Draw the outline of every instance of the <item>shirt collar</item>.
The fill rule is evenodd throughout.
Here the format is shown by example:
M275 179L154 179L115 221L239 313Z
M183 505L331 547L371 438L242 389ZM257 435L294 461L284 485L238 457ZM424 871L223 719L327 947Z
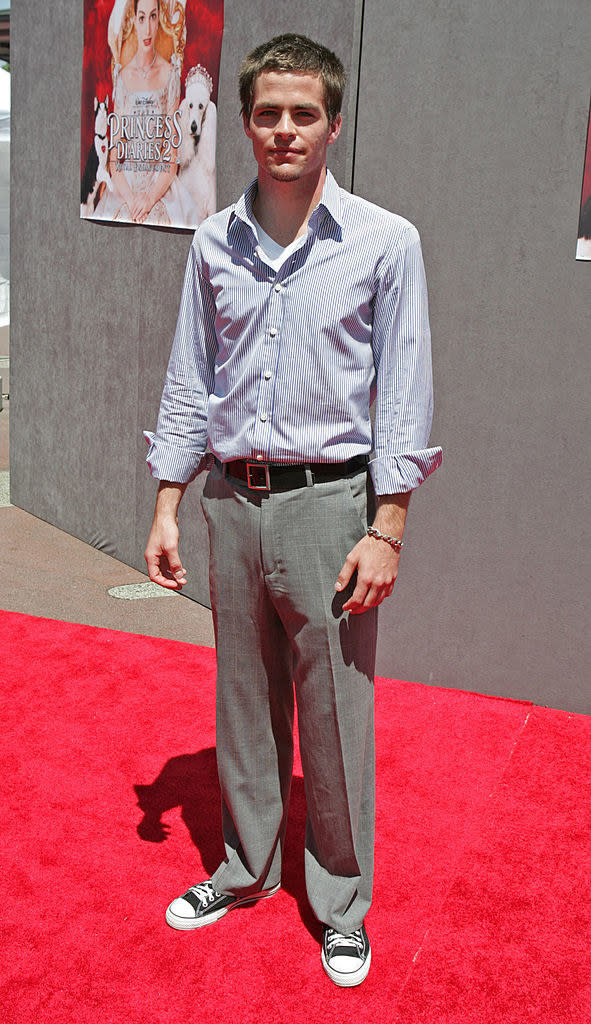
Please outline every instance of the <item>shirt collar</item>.
M313 229L317 228L319 221L323 220L322 211L326 212L338 226L342 228L342 201L339 187L331 172L327 169L325 182L319 202L309 219ZM248 225L256 238L256 233L252 209L257 190L257 180L255 177L237 202L232 210L228 224L228 235L230 236L236 220Z
M323 207L335 222L338 226L342 228L343 219L342 206L342 201L340 189L335 179L327 167L326 178L321 197L317 209Z
M253 205L257 192L258 185L256 177L250 183L245 192L241 195L232 212L229 227L235 218L249 225L254 231L253 212Z

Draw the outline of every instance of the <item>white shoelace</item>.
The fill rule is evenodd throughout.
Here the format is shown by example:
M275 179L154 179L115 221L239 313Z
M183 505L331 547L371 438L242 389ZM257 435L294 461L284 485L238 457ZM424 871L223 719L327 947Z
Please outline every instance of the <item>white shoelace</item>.
M213 887L210 881L207 881L191 887L190 891L196 895L204 908L207 904L213 902L217 897L219 895Z
M334 930L330 929L327 938L327 947L329 954L333 950L335 946L348 946L356 949L360 956L362 957L364 946L364 940L360 929L352 933L346 935L342 935Z

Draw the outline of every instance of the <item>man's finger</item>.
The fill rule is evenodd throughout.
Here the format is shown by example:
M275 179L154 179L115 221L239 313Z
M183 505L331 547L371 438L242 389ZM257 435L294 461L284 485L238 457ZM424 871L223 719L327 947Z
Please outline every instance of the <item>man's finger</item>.
M179 590L183 584L179 581L165 577L160 571L156 575L150 576L151 580L164 588L168 589Z
M180 590L186 583L186 578L171 578L163 574L159 567L153 574L149 572L150 579L154 582L163 587L169 589Z
M169 570L175 579L185 581L186 571L182 566L177 552L167 554Z
M149 576L152 581L168 589L179 589L186 584L186 571L181 565L177 553L176 558L176 563L173 555L168 558L163 554L154 554L146 552L145 557ZM164 575L168 568L169 575Z
M335 585L335 590L340 591L346 588L357 566L357 561L350 552L347 556L337 578Z
M379 606L383 600L391 595L393 588L393 582L392 584L377 586L372 585L363 590L359 591L359 587L356 587L355 591L351 598L343 607L343 611L349 611L353 614L360 614L375 606ZM358 592L360 596L359 600L355 599Z
M147 561L148 574L151 581L166 588L174 588L177 586L176 581L168 579L163 575L158 562Z
M371 588L366 584L364 584L358 579L353 593L347 602L343 606L343 611L351 611L355 613L358 610L365 610L364 606L366 605L367 596Z

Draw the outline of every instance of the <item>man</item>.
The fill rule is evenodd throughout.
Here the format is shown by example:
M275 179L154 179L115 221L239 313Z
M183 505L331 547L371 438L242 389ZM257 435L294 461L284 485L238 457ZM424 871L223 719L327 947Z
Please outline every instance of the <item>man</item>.
M193 886L167 908L167 922L177 929L192 929L217 920L232 908L278 891L292 768L293 681L297 698L307 809L305 865L308 900L323 926L322 965L337 986L355 986L366 978L372 956L364 923L372 892L374 797L373 682L378 604L391 593L396 577L410 492L440 463L441 449L427 448L431 417L430 343L423 266L418 233L408 222L341 190L326 169L327 148L340 136L344 71L336 55L300 35L283 35L257 48L244 61L239 74L243 121L258 167L257 178L235 205L211 217L196 233L190 252L176 333L155 436L150 434L149 465L160 483L146 557L151 580L178 589L187 581L178 553L177 510L186 485L198 472L207 448L215 458L201 499L210 535L210 579L218 661L217 746L226 857L211 879ZM374 436L368 409L376 398Z

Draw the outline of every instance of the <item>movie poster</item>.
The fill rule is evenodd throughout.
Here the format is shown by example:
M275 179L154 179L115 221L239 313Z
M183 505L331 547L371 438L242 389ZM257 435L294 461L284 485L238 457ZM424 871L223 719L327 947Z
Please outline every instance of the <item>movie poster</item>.
M582 260L591 260L591 102L590 109L587 136L586 154L583 178L582 195L579 222L576 258Z
M84 39L81 135L81 218L193 229L216 209L216 106L223 23L223 0L84 0Z

